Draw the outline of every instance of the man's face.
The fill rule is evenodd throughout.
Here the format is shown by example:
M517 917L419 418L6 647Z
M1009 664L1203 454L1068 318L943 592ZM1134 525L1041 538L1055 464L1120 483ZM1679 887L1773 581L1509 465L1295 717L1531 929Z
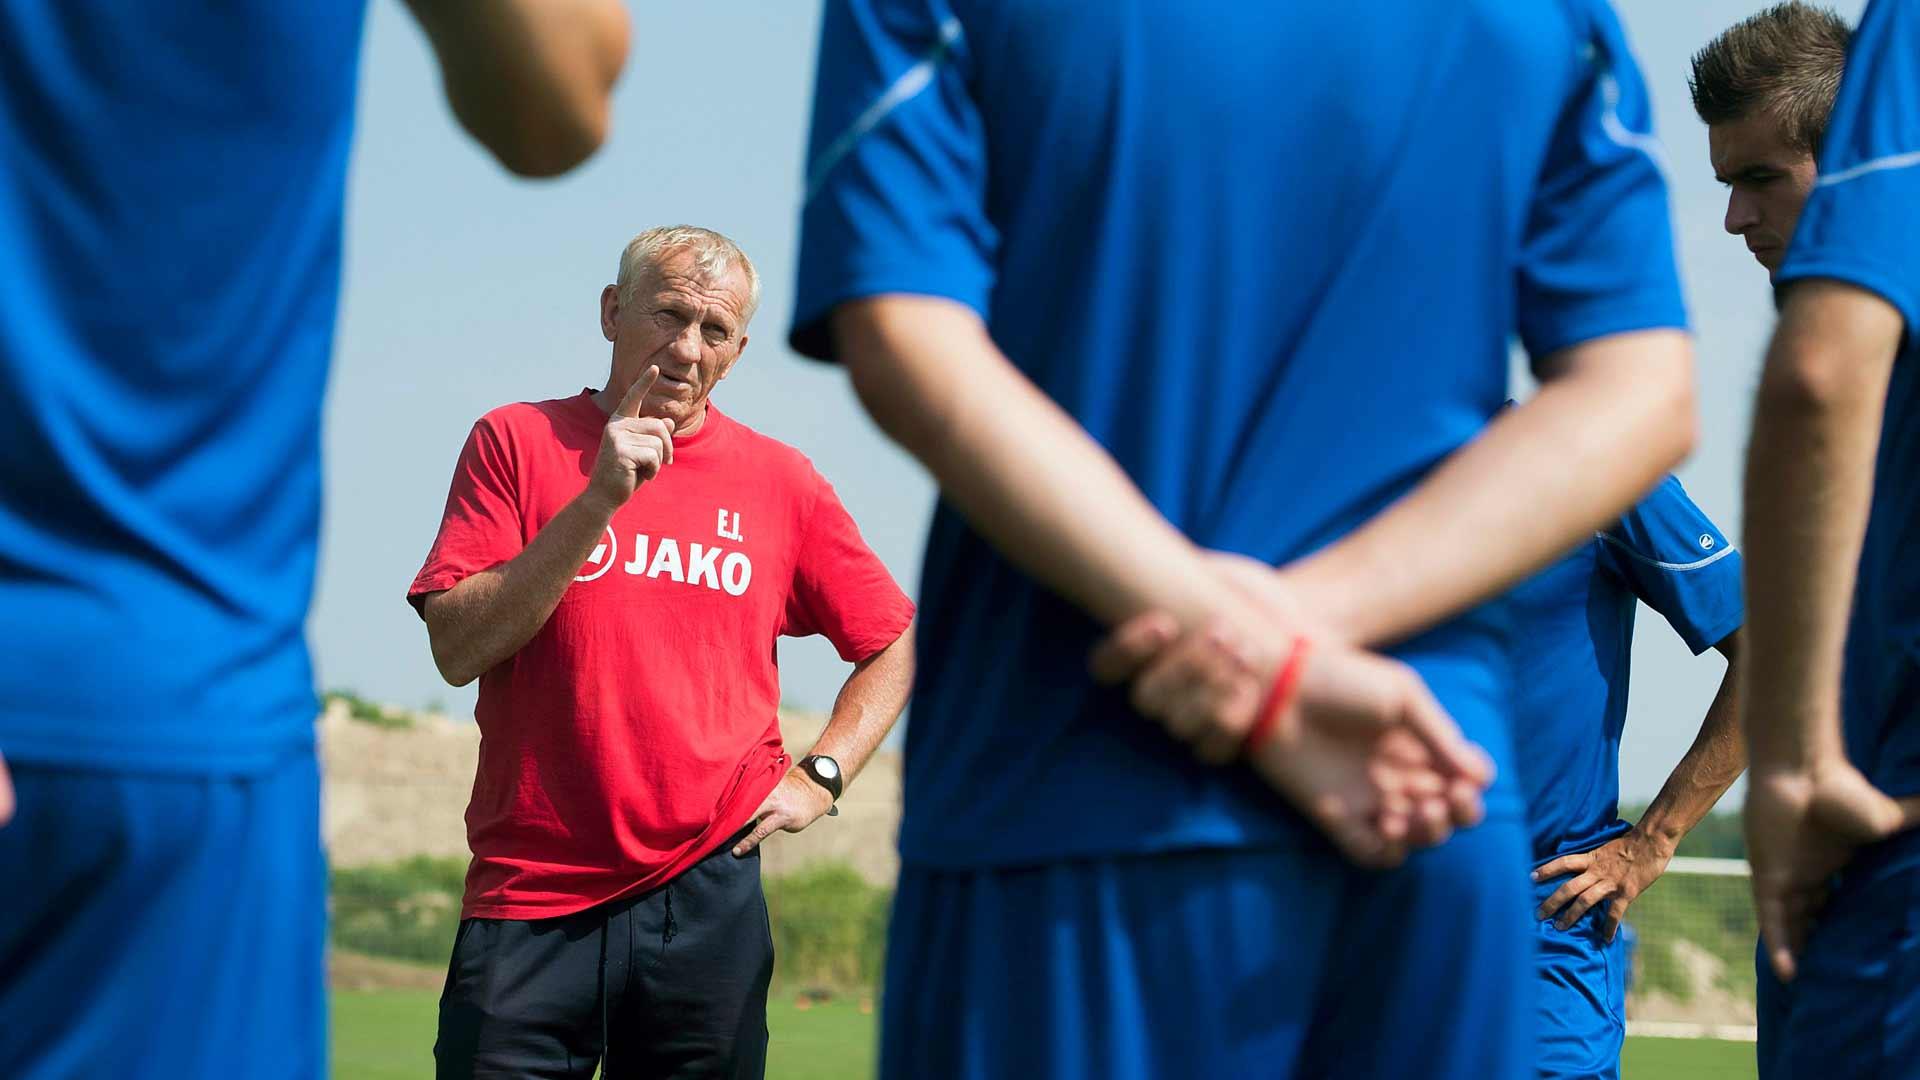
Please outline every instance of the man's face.
M645 398L641 414L671 419L679 430L700 413L713 387L726 377L747 343L744 315L748 283L737 267L715 282L698 276L691 254L671 251L660 264L640 276L627 303L620 302L617 286L608 286L602 293L602 332L613 344L612 377L608 391L616 398L649 366L658 366L660 376Z
M1728 233L1742 237L1749 251L1771 273L1779 270L1799 216L1817 175L1813 155L1788 143L1777 123L1760 111L1737 121L1709 126L1709 148L1716 179L1730 188L1724 227Z

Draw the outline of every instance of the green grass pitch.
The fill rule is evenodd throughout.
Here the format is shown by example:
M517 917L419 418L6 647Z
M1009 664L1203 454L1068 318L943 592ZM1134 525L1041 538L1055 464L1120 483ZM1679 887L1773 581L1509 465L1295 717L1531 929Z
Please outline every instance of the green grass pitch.
M435 1033L438 993L433 991L391 990L332 994L332 1074L335 1080L413 1080L433 1074L431 1050ZM769 1028L772 1036L768 1067L769 1080L855 1080L875 1074L875 1016L863 1014L853 1002L836 1002L799 1011L789 999L775 998L769 1001Z
M339 1080L410 1080L430 1074L437 998L435 991L336 992L333 996L333 1076ZM852 1002L838 1002L798 1011L790 1000L777 997L769 1005L769 1025L772 1035L768 1075L775 1080L853 1080L874 1075L874 1016L862 1014ZM1754 1076L1752 1044L1703 1040L1649 1039L1629 1038L1623 1058L1623 1080L1743 1080Z

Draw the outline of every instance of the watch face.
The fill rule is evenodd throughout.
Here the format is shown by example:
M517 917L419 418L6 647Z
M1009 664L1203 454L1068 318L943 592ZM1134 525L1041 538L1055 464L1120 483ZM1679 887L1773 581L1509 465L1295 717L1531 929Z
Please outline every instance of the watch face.
M825 778L833 778L839 775L837 763L830 757L816 757L813 762L813 768L821 776Z

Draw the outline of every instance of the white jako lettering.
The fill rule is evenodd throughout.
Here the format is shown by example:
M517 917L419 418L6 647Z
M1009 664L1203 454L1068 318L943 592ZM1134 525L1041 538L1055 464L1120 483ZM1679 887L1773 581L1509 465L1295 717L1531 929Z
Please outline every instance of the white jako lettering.
M689 584L705 584L709 589L720 590L720 585L716 570L716 562L720 553L719 548L705 547L698 542L692 542L689 551L686 579Z
M751 579L752 570L750 562L744 553L734 552L727 555L722 565L721 572L722 585L727 593L736 597L744 594Z
M649 539L648 534L636 534L635 549L632 559L622 567L623 571L630 575L639 575L646 572L647 554Z
M683 574L677 541L671 538L662 538L658 545L654 558L647 572L649 578L658 578L664 571L673 581L682 582L686 580Z

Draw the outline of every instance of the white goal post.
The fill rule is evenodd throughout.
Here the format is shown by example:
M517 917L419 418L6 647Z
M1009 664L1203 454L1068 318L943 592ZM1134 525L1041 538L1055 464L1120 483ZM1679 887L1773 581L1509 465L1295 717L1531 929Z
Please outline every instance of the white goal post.
M1757 931L1750 892L1750 866L1742 859L1674 857L1663 877L1634 903L1626 919L1631 930L1627 1014L1629 1035L1750 1040L1755 1039L1754 960Z

